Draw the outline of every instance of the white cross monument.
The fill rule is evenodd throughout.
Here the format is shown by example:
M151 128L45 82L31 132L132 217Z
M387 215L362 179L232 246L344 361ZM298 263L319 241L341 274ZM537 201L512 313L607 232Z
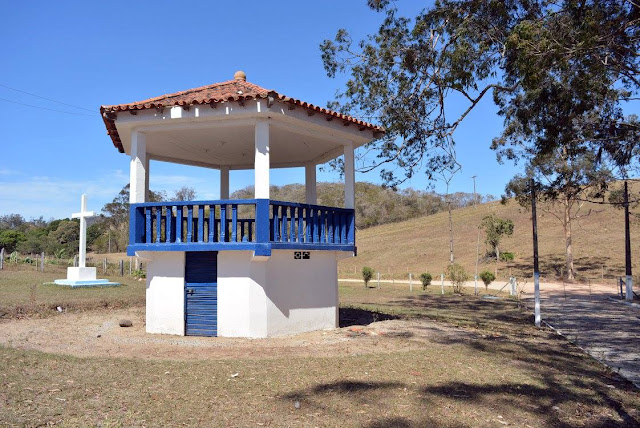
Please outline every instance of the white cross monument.
M72 214L72 218L80 218L79 249L79 267L67 267L67 278L63 280L55 280L55 283L61 285L68 285L72 287L83 286L105 286L120 285L117 283L111 282L107 279L96 279L96 267L86 267L86 222L87 218L95 216L94 211L87 211L86 204L87 195L83 194L81 200L81 208L80 212Z

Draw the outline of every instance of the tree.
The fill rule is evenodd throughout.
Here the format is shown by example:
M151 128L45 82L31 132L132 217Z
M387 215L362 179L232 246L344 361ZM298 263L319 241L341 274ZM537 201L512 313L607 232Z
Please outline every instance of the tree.
M0 216L0 230L5 229L19 230L26 222L23 216L19 214L8 214Z
M373 275L374 272L372 268L364 266L362 270L362 274L363 280L365 284L365 287L368 287L368 284L371 279L372 279Z
M599 167L595 159L595 154L588 151L577 152L572 155L566 154L565 148L561 147L552 154L544 157L539 156L531 160L524 175L517 175L507 184L505 196L514 196L520 204L528 209L531 205L531 198L530 177L535 178L536 188L536 195L541 209L555 217L562 225L565 244L565 272L567 280L573 280L575 276L573 243L572 238L572 227L573 221L591 214L591 209L585 213L582 209L587 200L604 196L612 177L611 173L607 168Z
M191 201L196 199L196 191L192 187L182 186L180 189L176 190L172 199L172 201Z
M611 169L616 168L623 177L636 165L640 151L640 125L635 115L625 116L623 105L637 98L640 86L640 7L636 2L624 0L562 0L555 2L543 0L443 0L424 10L412 20L400 16L394 3L387 0L369 0L369 7L385 13L385 18L376 34L354 45L346 30L338 31L336 38L321 45L324 65L329 77L344 71L350 75L340 99L344 111L375 118L388 129L387 135L375 143L381 164L395 162L410 177L415 166L423 162L430 171L452 170L456 164L453 135L457 127L482 98L491 93L505 121L503 132L491 142L499 161L523 162L529 174L516 176L507 188L507 194L526 199L524 179L534 177L546 180L540 196L553 204L563 204L568 279L574 276L571 224L578 200L586 192L601 186ZM459 115L449 121L447 103L452 94L468 103ZM382 176L393 185L398 180L384 168Z
M420 279L422 284L423 291L426 291L428 286L431 284L432 279L432 275L429 273L425 272L420 275Z
M76 254L79 246L79 220L74 219L72 220L63 220L58 223L58 227L48 235L46 249L47 252L52 254L64 249L67 254Z
M488 287L490 283L494 281L496 277L493 273L487 270L484 270L486 271L481 272L479 276L483 282L485 286L485 288L488 292Z
M500 242L504 236L512 236L514 229L514 224L512 220L499 218L494 214L484 217L481 223L481 227L485 230L486 235L485 242L490 248L493 254L495 254L496 261L500 261L500 250L499 248Z
M6 252L9 253L15 251L17 246L25 239L25 235L21 232L16 230L2 230L0 233L0 248L4 247Z
M469 277L465 270L461 265L457 263L447 265L447 276L451 282L453 289L453 293L462 293L465 282L467 281Z
M387 131L386 135L372 144L378 155L376 166L394 163L406 176L397 178L392 168L384 167L380 174L391 186L410 177L418 165L426 166L428 179L440 171L455 169L454 131L485 96L492 94L505 120L505 132L494 144L506 159L516 159L508 145L519 144L518 138L529 135L527 150L532 157L553 153L576 137L589 144L600 162L609 161L625 169L638 154L638 140L628 136L638 134L638 118L624 116L621 105L638 93L640 64L640 12L637 3L624 0L562 0L555 2L543 0L442 0L423 10L413 19L402 17L391 0L368 0L369 7L385 14L377 33L355 43L345 29L339 30L333 40L325 40L320 46L325 70L331 78L342 72L348 75L346 87L331 107L380 123ZM448 108L451 98L467 102L462 108ZM451 118L447 116L453 111L460 113Z

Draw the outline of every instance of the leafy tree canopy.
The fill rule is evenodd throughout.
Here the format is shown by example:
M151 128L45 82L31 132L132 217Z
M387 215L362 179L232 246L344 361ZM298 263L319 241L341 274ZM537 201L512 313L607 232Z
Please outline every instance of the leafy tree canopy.
M625 117L622 105L637 96L639 83L640 8L635 2L624 0L479 0L437 1L413 18L401 17L394 3L387 0L368 0L369 7L384 14L384 19L377 32L360 41L353 41L346 30L339 30L334 40L326 40L320 45L326 73L332 77L340 73L349 75L346 87L332 107L381 123L387 130L386 136L372 144L378 153L378 165L394 163L404 171L404 177L398 177L391 166L384 166L380 174L391 186L411 176L418 165L425 165L428 178L442 170L456 170L454 135L455 129L484 96L491 93L505 121L504 132L492 143L500 159L534 160L534 165L557 153L559 147L568 148L567 157L591 151L596 163L609 162L625 170L638 154L638 119L632 116ZM460 112L448 105L452 95L467 102Z

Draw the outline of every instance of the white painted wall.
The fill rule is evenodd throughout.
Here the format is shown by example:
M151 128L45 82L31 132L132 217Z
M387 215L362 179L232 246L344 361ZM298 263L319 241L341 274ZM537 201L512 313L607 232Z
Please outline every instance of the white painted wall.
M338 297L337 260L340 252L326 251L312 251L310 260L295 260L293 250L274 250L271 257L264 261L252 259L252 251L221 251L218 255L218 337L251 337L256 338L292 334L308 331L335 328L338 324ZM185 252L157 252L144 252L147 259L146 332L184 335L184 284Z
M266 337L266 299L263 286L265 275L265 262L259 262L251 261L253 251L220 251L218 255L218 336L235 337Z
M271 257L267 263L267 276L265 289L267 298L267 335L272 336L292 334L309 331L334 328L338 326L338 289L336 252L330 251L311 251L309 260L294 260L294 250L274 250Z
M185 335L184 320L184 284L185 252L158 252L154 251L144 254L148 260L147 265L146 312L146 332L154 333Z
M228 251L220 252L218 258L218 335L232 337L262 337L291 334L322 329L336 328L338 321L337 259L334 251L311 251L311 260L295 260L293 250L274 250L271 257L265 261L251 260L252 252Z

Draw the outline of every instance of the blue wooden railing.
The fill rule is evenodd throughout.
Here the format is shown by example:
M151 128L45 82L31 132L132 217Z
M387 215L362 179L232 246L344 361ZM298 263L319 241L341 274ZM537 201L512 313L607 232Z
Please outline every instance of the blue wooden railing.
M272 249L314 249L353 251L355 247L355 218L353 209L348 209L261 199L244 200L186 201L130 204L130 239L128 252L131 256L137 251L188 251L253 250L260 255L270 255Z

